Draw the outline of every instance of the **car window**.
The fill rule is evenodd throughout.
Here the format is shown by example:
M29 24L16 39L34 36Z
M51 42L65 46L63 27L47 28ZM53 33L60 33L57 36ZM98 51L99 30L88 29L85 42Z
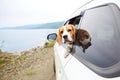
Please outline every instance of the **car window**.
M73 24L77 29L78 27L81 16L76 16L78 17L75 17L69 20L65 23L65 25L69 24Z
M91 68L95 71L99 74L99 73L104 76L101 68L102 68L106 68L106 69L120 62L120 12L118 7L114 4L107 4L109 5L105 5L93 8L86 10L85 11L83 16L81 20L80 27L82 29L84 29L88 31L91 37L91 43L92 45L87 49L85 53L81 52L83 51L78 51L77 54L74 54L77 59L79 59L81 57L92 64L99 68L97 68L94 70L95 69L90 66L91 65L87 65ZM114 72L114 74L110 73L108 73L109 75L106 76L109 77L107 76L117 75L118 75L118 72ZM99 69L100 68L100 70L97 70L97 69ZM96 71L100 71L101 72L98 72ZM106 74L106 73L108 72L104 73ZM118 70L119 71L120 69Z
M119 60L120 62L120 34L118 28L119 30L118 26L119 27L116 23L116 20L112 10L110 7L111 6L105 6L103 7L92 9L85 11L85 13L81 24L81 28L83 28L87 30L88 30L91 35L92 41L92 45L90 49L90 52L92 53L87 53L90 55L87 55L87 59L93 63L94 64L101 67L108 67L118 62Z

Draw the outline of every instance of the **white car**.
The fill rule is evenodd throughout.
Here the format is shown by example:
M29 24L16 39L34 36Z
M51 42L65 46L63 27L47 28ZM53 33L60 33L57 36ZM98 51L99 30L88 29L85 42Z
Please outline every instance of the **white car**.
M57 42L54 47L55 55L55 62L56 76L56 80L120 80L120 7L120 1L118 0L95 0L85 5L81 8L76 11L65 23L64 25L68 24L72 24L76 26L76 28L81 28L85 29L90 33L92 40L92 45L86 50L86 54L82 52L82 48L79 46L74 46L75 50L75 52L71 53L70 54L67 58L64 58L64 51L65 49L61 46L58 47ZM49 34L48 36L48 40L54 40L56 37L57 36L55 32L54 34Z

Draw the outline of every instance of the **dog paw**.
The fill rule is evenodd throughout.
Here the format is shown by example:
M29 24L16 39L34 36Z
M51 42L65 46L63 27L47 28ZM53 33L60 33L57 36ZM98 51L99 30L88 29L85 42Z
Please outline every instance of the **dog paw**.
M85 53L85 49L83 49L84 54Z
M65 53L64 56L64 58L67 58L69 54L70 53Z
M70 46L67 47L67 52L70 53L72 52L72 47Z

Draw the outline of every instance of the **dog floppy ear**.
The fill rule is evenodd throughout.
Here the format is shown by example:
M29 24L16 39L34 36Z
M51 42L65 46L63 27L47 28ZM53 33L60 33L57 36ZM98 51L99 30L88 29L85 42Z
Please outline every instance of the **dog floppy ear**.
M73 32L73 37L75 43L76 38L76 34L77 30L74 25L71 25Z
M56 40L59 45L63 44L62 43L62 37L60 33L60 28L58 31Z

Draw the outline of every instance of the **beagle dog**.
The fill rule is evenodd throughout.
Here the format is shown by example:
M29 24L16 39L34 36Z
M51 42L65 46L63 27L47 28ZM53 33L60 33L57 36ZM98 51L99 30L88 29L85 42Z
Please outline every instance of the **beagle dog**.
M77 40L76 45L82 46L83 50L83 51L85 54L85 50L90 46L91 46L91 39L90 35L88 31L83 29L77 29L77 37L76 42Z
M84 54L85 53L85 49L87 49L90 45L91 47L91 38L89 33L87 33L89 32L83 29L76 29L74 25L70 24L63 26L59 28L57 35L56 41L59 45L59 46L63 44L66 44L66 49L64 57L65 59L69 54L70 53L73 51L73 45L75 45L82 46L83 50Z
M59 45L66 44L66 51L64 57L65 59L69 54L70 52L71 54L73 47L74 42L75 44L76 34L76 27L75 29L74 25L69 24L61 27L60 27L58 31L56 40Z

